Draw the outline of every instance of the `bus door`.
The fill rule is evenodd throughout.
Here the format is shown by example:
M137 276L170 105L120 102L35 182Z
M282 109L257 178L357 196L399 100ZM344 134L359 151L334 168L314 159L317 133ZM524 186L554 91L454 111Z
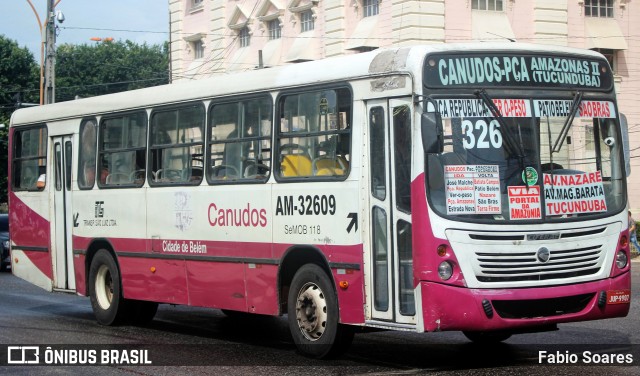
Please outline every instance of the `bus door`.
M75 280L73 262L72 233L73 223L71 179L72 173L72 153L73 147L71 135L53 137L53 158L54 162L53 167L54 174L53 179L54 211L54 222L55 234L52 247L54 278L53 285L55 289L71 290L75 290Z
M372 319L408 324L415 324L415 309L412 264L410 182L411 184L411 125L412 101L408 98L401 99L369 101L367 105L369 134L370 193L370 258L371 272L367 297Z

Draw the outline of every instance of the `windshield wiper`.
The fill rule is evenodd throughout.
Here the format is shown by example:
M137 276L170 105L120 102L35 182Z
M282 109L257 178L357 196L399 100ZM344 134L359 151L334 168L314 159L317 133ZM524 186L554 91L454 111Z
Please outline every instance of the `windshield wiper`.
M519 166L522 171L525 171L525 158L524 147L521 136L519 145L513 138L514 137L499 110L494 103L492 99L484 89L479 90L475 91L475 95L482 100L493 116L498 122L500 126L499 131L502 135L508 147L515 155L519 162ZM527 189L529 186L528 179L524 178Z
M558 136L552 150L552 153L556 153L559 152L567 136L569 130L572 124L582 99L583 93L579 91L575 93L573 101L569 115L567 117L559 135Z
M494 103L492 99L484 89L482 89L475 91L475 95L482 100L493 116L497 120L500 125L499 131L502 135L508 146L514 153L518 158L524 158L523 145L519 145L514 141L513 136L502 115L499 110Z

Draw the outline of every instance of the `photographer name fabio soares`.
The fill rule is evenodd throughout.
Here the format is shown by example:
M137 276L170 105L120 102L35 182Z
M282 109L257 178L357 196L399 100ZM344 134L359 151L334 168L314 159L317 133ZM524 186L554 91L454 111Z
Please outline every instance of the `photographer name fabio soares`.
M605 365L632 365L634 362L634 358L633 354L627 353L604 353L588 351L586 350L581 352L575 353L568 351L555 351L551 352L544 350L540 350L538 354L538 364L582 364Z

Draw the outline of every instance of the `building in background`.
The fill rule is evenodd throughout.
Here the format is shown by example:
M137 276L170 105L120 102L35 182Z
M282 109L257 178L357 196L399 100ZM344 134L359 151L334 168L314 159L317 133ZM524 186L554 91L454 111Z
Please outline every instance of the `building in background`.
M619 111L628 116L631 150L640 149L640 108L635 99L640 90L640 2L628 0L352 0L169 0L170 7L172 80L196 79L222 73L288 64L347 54L352 54L383 47L428 43L448 43L477 41L509 43L513 41L567 46L597 50L608 58L613 68L619 101ZM637 219L640 215L640 179L640 156L639 151L631 151L632 174L628 180L630 204Z

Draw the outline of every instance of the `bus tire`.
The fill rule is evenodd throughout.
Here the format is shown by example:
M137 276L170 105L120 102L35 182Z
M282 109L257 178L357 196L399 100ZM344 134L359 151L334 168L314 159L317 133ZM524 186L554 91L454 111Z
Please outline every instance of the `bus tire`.
M135 325L142 326L149 324L153 319L157 312L158 307L158 303L154 302L147 301L133 300L127 300L126 303L128 307L128 316L131 323Z
M288 299L288 317L289 327L295 344L299 352L303 355L319 359L337 356L346 350L352 341L354 332L351 327L339 323L339 311L337 297L331 281L323 269L314 264L307 264L298 270L293 279L290 287Z
M101 249L95 255L91 263L89 271L89 287L90 299L94 315L99 324L106 325L116 325L121 322L124 317L127 310L126 306L126 302L122 295L119 270L111 254L106 249Z
M482 344L493 344L501 342L506 340L512 336L512 334L508 332L500 331L463 331L463 334L471 341L475 343Z

